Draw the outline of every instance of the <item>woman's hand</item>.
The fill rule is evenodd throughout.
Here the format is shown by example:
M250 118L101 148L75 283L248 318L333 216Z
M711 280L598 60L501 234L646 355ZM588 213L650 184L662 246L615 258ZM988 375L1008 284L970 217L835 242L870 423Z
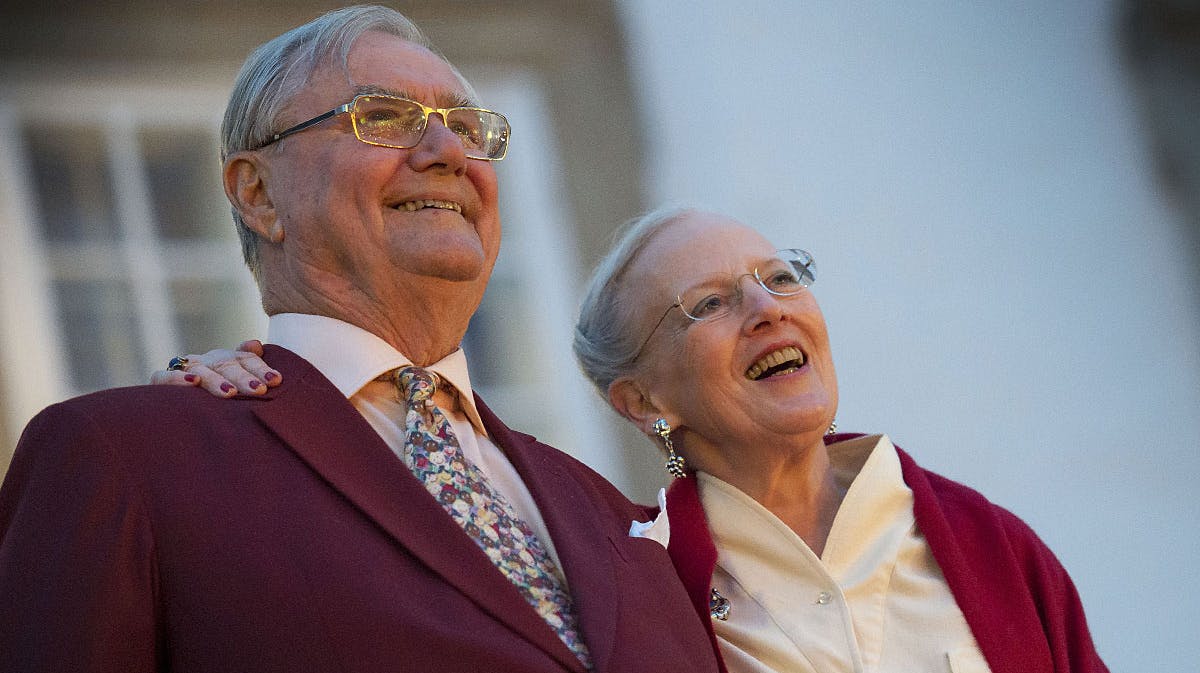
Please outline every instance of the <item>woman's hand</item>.
M150 378L150 384L200 386L215 396L227 398L236 394L263 395L269 387L278 386L282 380L281 374L267 365L261 358L263 352L262 343L256 339L240 343L236 350L219 349L210 351L202 355L185 355L186 364L180 369L171 370L167 369L155 371Z

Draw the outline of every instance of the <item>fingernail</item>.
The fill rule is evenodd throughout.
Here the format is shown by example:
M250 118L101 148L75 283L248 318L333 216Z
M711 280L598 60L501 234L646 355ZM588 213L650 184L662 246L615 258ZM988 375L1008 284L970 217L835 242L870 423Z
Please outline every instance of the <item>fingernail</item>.
M263 377L268 383L276 379L277 375L273 372L266 372Z
M195 383L198 379L197 375L189 373L184 376L185 381L191 383Z
M220 388L223 393L228 393L234 390L234 387L230 383L226 382L220 385Z
M248 383L249 387L253 389L256 389L264 384L256 380L250 380Z

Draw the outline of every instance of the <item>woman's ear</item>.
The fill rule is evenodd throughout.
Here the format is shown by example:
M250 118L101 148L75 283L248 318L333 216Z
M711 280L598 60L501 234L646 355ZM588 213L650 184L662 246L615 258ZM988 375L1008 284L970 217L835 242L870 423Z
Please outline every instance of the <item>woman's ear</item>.
M267 180L269 173L266 164L258 153L249 151L240 151L226 159L223 170L224 189L230 202L238 212L245 226L265 240L275 244L284 240L284 229L271 200L267 188Z
M661 412L651 400L648 391L645 391L639 383L630 377L622 377L613 381L608 388L608 396L611 406L622 416L634 424L645 434L653 436L653 426L655 421L661 417Z

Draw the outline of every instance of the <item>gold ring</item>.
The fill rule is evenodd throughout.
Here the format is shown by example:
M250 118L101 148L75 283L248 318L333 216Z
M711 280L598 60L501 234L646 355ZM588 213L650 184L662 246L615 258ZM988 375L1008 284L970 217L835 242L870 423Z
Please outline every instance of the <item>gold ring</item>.
M176 356L171 358L168 364L167 369L171 371L186 371L189 364L190 364L189 359L185 356Z

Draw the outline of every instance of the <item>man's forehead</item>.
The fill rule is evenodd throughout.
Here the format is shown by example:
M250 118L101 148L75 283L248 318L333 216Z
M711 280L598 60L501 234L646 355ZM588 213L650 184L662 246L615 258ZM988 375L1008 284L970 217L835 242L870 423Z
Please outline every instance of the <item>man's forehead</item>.
M353 90L355 95L383 95L394 96L428 103L419 92L404 88L395 88L373 83L355 84ZM440 90L435 92L435 107L446 108L477 105L476 101L472 100L464 91L457 90Z
M343 62L345 81L359 93L398 95L441 107L452 107L466 102L470 88L450 63L427 47L398 36L378 31L367 31L355 39Z

